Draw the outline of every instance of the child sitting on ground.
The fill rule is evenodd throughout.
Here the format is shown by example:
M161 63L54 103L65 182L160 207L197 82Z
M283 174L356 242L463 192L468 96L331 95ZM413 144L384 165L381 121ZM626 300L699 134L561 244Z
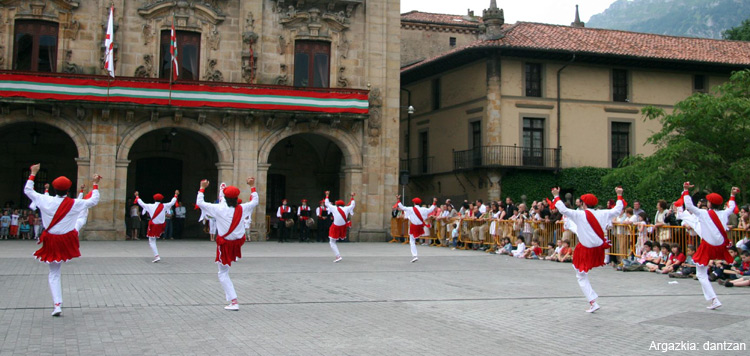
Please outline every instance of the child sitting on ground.
M675 243L671 247L672 252L670 254L666 264L662 269L661 267L660 273L667 274L673 272L678 271L682 263L684 263L686 259L685 255L681 251L680 245Z
M516 248L512 253L513 257L522 258L524 258L523 254L526 249L526 246L524 242L525 241L523 236L518 236L517 239L516 244Z
M556 244L551 242L547 244L547 254L548 255L541 259L547 260L551 260L552 257L556 254L559 249L560 248L555 246L555 245Z
M530 259L539 259L542 254L542 249L539 244L539 242L537 238L533 238L532 241L532 246L526 249L523 254L523 258Z
M666 243L661 245L661 250L658 255L658 260L655 260L646 264L646 269L650 272L656 272L665 266L667 261L669 257L669 252L670 246Z
M573 255L574 251L573 250L570 246L570 241L566 239L562 241L562 247L559 252L557 262L572 262Z
M560 251L562 248L562 239L558 239L557 241L556 239L556 246L553 251L551 255L546 257L545 259L548 260L556 261L558 259Z
M649 262L658 261L658 254L652 250L653 243L650 241L645 241L642 247L640 258L636 259L623 259L623 271L642 271L645 265Z
M741 264L741 259L738 253L738 249L734 246L728 248L729 253L733 259L733 261L713 260L709 261L709 268L711 272L709 274L709 280L714 281L729 278L725 271L729 271L733 267L738 268Z
M687 278L696 273L696 268L692 257L695 252L695 248L694 245L688 245L686 250L687 254L685 262L682 263L679 271L671 273L669 273L669 277L674 278Z
M739 278L735 280L731 281L727 281L724 283L725 287L742 286L750 286L750 251L744 250L741 254L742 263L739 269L735 269Z

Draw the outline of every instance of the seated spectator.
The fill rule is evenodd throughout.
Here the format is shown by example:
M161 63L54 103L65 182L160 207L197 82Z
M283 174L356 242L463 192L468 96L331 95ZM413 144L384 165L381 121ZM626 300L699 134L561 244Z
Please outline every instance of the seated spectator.
M636 259L623 259L623 271L642 271L645 266L648 262L659 262L658 253L652 250L653 243L650 241L646 241L642 247L640 258Z
M738 268L741 264L741 258L738 253L738 249L734 246L728 248L729 254L733 257L733 261L714 260L710 261L708 266L711 271L709 274L709 281L715 281L718 279L727 279L730 277L725 274L725 271L731 270L732 267Z
M551 260L559 249L559 247L556 247L555 243L551 242L550 241L547 245L547 256L545 256L542 258L541 259L547 260Z
M524 238L522 236L518 236L516 242L516 248L512 253L513 257L521 258L525 258L524 257L523 255L526 249L526 246L524 242Z
M670 245L666 243L662 243L660 252L657 260L650 262L646 263L646 269L650 272L656 272L665 266L669 256Z
M681 265L680 270L672 273L669 273L669 277L674 278L687 278L691 276L694 276L696 272L696 268L692 257L695 252L695 248L694 245L688 245L686 252L687 253L686 260Z
M548 260L552 260L556 261L562 248L562 239L558 239L555 243L556 246L552 249L552 254L546 257L545 259ZM551 243L548 245L552 245Z
M512 255L513 251L513 248L511 240L509 237L504 237L502 240L502 246L496 253L499 255Z
M677 271L680 269L681 264L685 262L686 256L682 252L679 244L673 244L671 247L671 252L667 261L666 265L660 269L660 273L665 274Z
M741 259L742 263L739 269L736 269L737 274L738 278L732 281L728 281L723 284L727 287L740 286L750 286L750 251L742 251L741 255Z
M574 251L570 246L570 244L569 240L565 239L562 242L562 247L559 252L557 262L572 262Z
M532 246L526 249L523 254L523 258L530 259L539 259L542 254L542 249L540 245L538 239L534 238L533 240L532 238Z

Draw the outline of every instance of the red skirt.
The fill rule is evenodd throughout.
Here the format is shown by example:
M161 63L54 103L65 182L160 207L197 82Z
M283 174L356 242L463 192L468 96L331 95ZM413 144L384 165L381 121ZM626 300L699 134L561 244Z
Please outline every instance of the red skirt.
M239 260L242 256L241 252L241 248L245 241L244 237L236 240L226 240L222 245L218 245L218 240L217 243L216 262L225 265L231 266L232 262Z
M734 260L730 254L729 255L728 250L724 245L716 246L712 245L705 241L702 241L693 256L693 259L696 265L707 266L710 260L723 260L727 262L732 263Z
M10 230L9 232L10 236L16 236L18 233L19 225L12 225L10 226Z
M146 236L148 237L159 238L164 231L165 229L166 223L156 224L155 224L150 221L149 222Z
M347 236L347 225L337 226L339 225L332 224L329 229L329 236L330 238L339 239L345 239Z
M35 258L45 263L56 262L65 262L81 256L79 249L78 231L74 230L64 234L58 235L49 233L45 230L40 237L41 248L34 253Z
M606 248L609 247L606 243L597 247L589 248L579 243L575 248L573 255L573 266L578 271L586 273L594 268L606 265L604 262Z
M422 237L425 233L425 225L422 225L410 224L409 231L409 235L410 235L415 238Z

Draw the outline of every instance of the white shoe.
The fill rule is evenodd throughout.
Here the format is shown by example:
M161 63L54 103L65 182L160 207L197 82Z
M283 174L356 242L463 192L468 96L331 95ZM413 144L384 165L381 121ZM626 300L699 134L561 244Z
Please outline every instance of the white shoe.
M340 262L342 259L342 257L341 256L337 256L335 260L332 262L336 263Z
M225 310L232 311L238 311L239 309L239 304L235 303L231 304L230 304L224 307Z
M585 311L588 313L592 313L600 309L600 305L599 307L598 303L595 302L591 304L589 309Z
M159 256L156 256L152 262L152 263L156 263L160 261L161 260Z
M53 312L52 311L51 316L60 316L62 312L61 307L62 306L55 306Z
M417 262L418 261L418 257L414 257L411 261L411 263Z
M722 305L717 298L714 298L712 303L711 305L707 307L707 309L714 310L722 306Z

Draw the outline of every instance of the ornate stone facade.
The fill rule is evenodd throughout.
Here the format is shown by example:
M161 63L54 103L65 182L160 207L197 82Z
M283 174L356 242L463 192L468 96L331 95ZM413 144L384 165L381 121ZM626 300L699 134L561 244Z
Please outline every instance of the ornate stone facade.
M398 0L285 1L281 0L178 0L115 0L116 80L131 76L156 83L170 63L163 56L162 38L174 22L175 30L200 34L197 56L200 80L215 83L292 86L295 73L295 43L302 40L329 44L329 91L378 89L377 100L369 100L374 115L301 112L293 110L250 110L215 107L176 108L169 105L77 102L57 104L40 99L31 106L16 98L0 97L0 134L13 130L41 130L42 137L70 146L77 171L71 173L80 184L95 172L105 177L100 187L103 199L92 212L83 239L125 239L124 214L140 176L135 172L152 157L182 162L183 172L178 184L184 192L183 202L191 208L200 175L214 176L215 181L241 185L247 175L257 177L261 202L254 217L255 230L266 231L265 211L274 203L270 187L279 188L278 175L286 175L288 183L300 181L297 176L317 174L318 185L284 188L290 199L305 198L316 201L322 197L322 182L332 182L339 197L355 191L359 198L352 236L353 240L385 240L392 195L396 195L398 163L399 35L400 12ZM91 75L102 75L101 62L110 1L20 0L0 0L0 69L13 69L15 23L20 20L45 21L59 25L55 71ZM296 147L309 147L332 170L320 173L285 171L279 159L295 162L295 156L282 154L289 141ZM19 202L22 186L15 183L10 188L0 188L0 200ZM9 167L8 179L16 182L22 167ZM55 175L50 156L41 162ZM325 161L332 154L339 154L340 162ZM205 154L197 154L197 149L211 151ZM26 115L30 106L34 116ZM18 138L26 142L27 133Z

